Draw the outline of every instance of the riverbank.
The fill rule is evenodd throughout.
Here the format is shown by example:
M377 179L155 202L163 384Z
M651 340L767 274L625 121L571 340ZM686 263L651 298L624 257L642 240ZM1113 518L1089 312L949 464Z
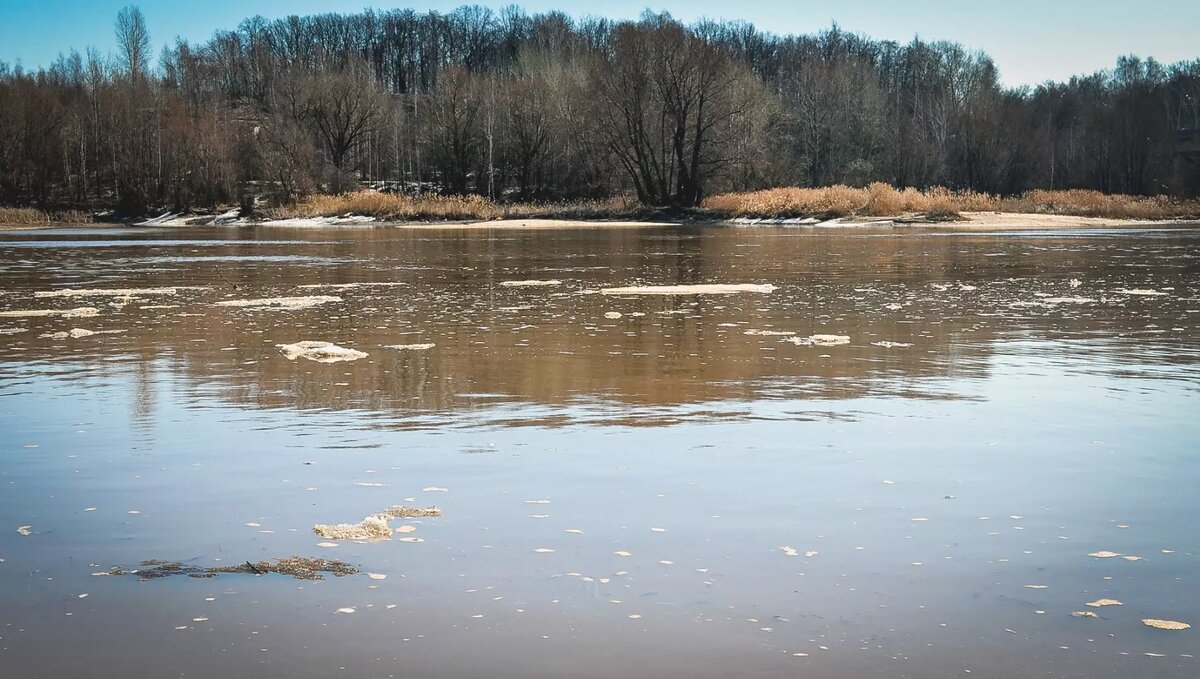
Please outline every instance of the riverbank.
M238 208L216 210L206 213L162 213L150 218L122 221L108 214L92 215L76 211L54 213L28 208L0 209L0 229L39 228L54 224L80 225L125 223L145 227L232 226L322 227L327 226L392 226L410 228L578 228L584 225L612 227L659 226L706 223L832 227L883 226L929 226L980 229L1040 228L1141 227L1149 225L1200 223L1200 200L1103 194L1095 191L1030 191L1012 198L967 191L899 189L878 183L865 187L784 188L712 196L698 208L657 208L644 206L631 197L551 203L500 203L480 196L402 195L366 190L340 195L316 195L287 206L261 209L248 215Z
M455 220L416 222L378 221L372 218L300 218L280 220L242 220L235 224L214 222L210 219L194 217L163 221L155 224L120 224L105 222L74 223L0 224L0 232L34 231L58 227L109 229L116 227L134 230L150 228L184 228L198 226L219 226L293 229L316 228L381 228L419 230L527 230L641 228L681 227L717 224L735 228L742 227L824 229L870 229L970 231L1010 231L1030 229L1062 229L1200 227L1200 220L1141 220L1024 213L977 212L963 214L956 220L929 220L920 215L903 216L899 218L769 219L737 219L700 221L549 219L545 218L468 221Z

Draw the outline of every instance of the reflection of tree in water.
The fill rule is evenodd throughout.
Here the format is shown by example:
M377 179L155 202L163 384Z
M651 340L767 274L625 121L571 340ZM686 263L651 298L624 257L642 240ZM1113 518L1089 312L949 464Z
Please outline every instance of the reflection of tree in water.
M178 354L176 371L231 400L269 407L354 408L404 416L465 416L512 401L559 408L582 403L643 410L770 398L838 400L870 396L961 398L978 393L971 383L988 378L996 343L1024 333L1044 339L1144 331L1147 325L1196 327L1183 310L1187 259L1169 259L1163 251L1187 251L1187 239L1155 241L1156 285L1179 287L1172 297L1119 304L1037 307L1038 293L1100 295L1097 291L1070 292L1069 279L1101 280L1109 288L1141 284L1126 277L1139 256L1135 241L1030 240L992 235L953 236L882 233L688 228L515 231L415 231L383 229L302 235L292 244L210 248L215 254L280 252L334 258L339 264L186 261L186 279L214 286L172 312L140 318L123 337L106 341L142 355L132 413L140 426L149 426L155 405L154 360L164 350ZM299 294L297 286L319 282L402 281L405 287L341 289L344 302L292 313L213 308L211 302L233 293L223 279L239 282L238 297ZM622 297L586 293L608 285L773 282L779 289L768 295ZM369 358L335 365L283 361L274 344L320 339L367 351ZM795 346L782 336L745 334L748 329L851 336L851 345L832 347ZM130 273L129 286L169 284L180 272ZM561 279L559 287L506 288L502 281ZM383 349L384 344L436 343L426 352ZM872 346L875 341L912 343L907 349ZM130 254L95 251L93 257Z
M155 365L156 361L148 360L138 360L134 366L134 386L131 405L131 429L138 437L148 441L154 427L157 390L155 382L161 370Z

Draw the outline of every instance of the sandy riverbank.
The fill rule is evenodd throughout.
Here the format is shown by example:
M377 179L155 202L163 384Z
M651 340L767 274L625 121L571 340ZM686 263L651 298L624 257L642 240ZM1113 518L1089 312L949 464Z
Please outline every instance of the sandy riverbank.
M368 217L329 218L323 217L256 221L252 220L218 221L194 217L176 217L172 219L158 219L132 225L97 222L88 224L34 225L14 225L0 224L0 231L32 231L53 228L110 229L182 228L196 226L296 228L386 228L444 230L525 229L638 228L670 227L706 223L661 221L556 219L542 218L485 220L481 221L407 222L378 221ZM743 227L751 226L772 227L936 229L943 230L999 231L1031 229L1145 228L1168 227L1200 227L1200 222L1184 220L1137 220L1034 213L965 212L959 220L929 221L916 214L898 218L852 217L829 219L752 219L716 220L707 223Z

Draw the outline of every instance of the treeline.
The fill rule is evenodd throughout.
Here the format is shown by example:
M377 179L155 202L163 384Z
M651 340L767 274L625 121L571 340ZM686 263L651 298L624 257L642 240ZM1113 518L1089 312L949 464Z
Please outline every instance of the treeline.
M155 58L141 12L128 7L117 17L115 55L71 52L36 73L0 63L0 205L115 207L130 214L158 207L183 209L267 198L279 204L313 192L339 192L364 185L405 193L479 194L498 200L554 200L634 195L648 205L691 207L712 193L789 186L892 184L900 188L937 186L1010 195L1037 188L1081 188L1140 195L1200 193L1194 134L1200 127L1200 60L1165 66L1151 59L1122 57L1115 69L1033 88L1004 89L990 58L951 42L882 42L833 28L816 35L775 36L743 23L680 24L667 15L646 14L636 23L468 6L446 14L408 10L246 20L234 31L219 31L204 45L178 40Z

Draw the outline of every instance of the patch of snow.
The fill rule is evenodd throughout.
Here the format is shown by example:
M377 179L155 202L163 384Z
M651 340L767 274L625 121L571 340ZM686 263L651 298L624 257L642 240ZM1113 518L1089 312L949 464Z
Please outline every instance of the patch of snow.
M263 221L260 225L267 227L316 227L362 225L370 225L377 221L374 217L359 215L347 215L338 217L323 217L295 218Z

